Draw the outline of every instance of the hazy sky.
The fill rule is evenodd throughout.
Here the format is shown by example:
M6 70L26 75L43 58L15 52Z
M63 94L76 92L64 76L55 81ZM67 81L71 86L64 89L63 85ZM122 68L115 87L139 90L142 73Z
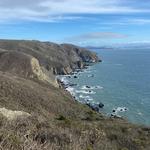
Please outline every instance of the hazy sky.
M81 45L105 45L115 43L129 43L150 42L150 0L0 0L0 38L11 39L28 39L48 41L58 42L62 43L64 42L68 42Z

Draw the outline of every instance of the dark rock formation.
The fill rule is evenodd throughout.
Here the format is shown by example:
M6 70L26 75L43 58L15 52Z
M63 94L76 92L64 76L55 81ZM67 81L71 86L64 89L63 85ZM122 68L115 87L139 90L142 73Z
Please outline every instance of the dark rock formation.
M114 110L113 108L112 112L116 112L115 108Z
M102 108L104 107L104 104L103 103L99 103L99 107Z
M92 104L88 102L87 101L87 105L93 110L97 112L99 112L102 107L103 109L104 105L103 103L96 104Z
M74 76L74 78L79 78L76 76Z
M86 88L90 89L90 86L87 85Z

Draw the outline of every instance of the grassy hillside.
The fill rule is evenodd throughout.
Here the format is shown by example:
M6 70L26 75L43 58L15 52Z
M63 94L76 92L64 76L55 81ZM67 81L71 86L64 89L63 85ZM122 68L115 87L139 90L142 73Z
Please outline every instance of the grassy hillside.
M53 43L34 41L11 41L1 40L0 43L0 149L19 150L96 150L149 150L150 146L150 128L138 126L127 122L126 120L117 118L108 118L91 110L88 106L80 104L71 97L70 94L56 86L55 78L54 74L67 73L75 68L82 68L86 62L95 62L99 61L96 54L76 46L67 44L59 45ZM34 63L32 63L32 59L35 59Z

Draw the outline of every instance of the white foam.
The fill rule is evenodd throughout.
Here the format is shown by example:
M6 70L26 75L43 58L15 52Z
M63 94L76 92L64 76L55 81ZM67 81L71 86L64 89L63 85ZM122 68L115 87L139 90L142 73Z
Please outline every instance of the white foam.
M89 98L89 96L87 96L79 95L79 98Z
M140 112L138 112L138 115L142 116L143 114Z
M78 95L80 96L78 97L86 100L91 101L93 100L94 99L89 96Z
M87 89L91 90L98 89L103 89L103 87L101 86L89 86L89 88L85 85L80 88L83 90L89 90Z
M103 87L101 86L95 86L96 89L103 89Z
M62 76L64 77L61 77L59 78L61 82L62 82L66 85L67 84L69 84L69 82L66 77Z
M125 107L118 107L117 109L113 109L115 110L115 114L119 113L120 112L126 112L128 109Z
M63 75L63 77L70 77L72 75Z
M84 70L85 73L89 73L93 72L89 69Z
M97 93L93 91L81 90L77 90L74 92L78 93L89 94L95 94Z
M75 96L75 89L71 87L67 87L66 90L73 96Z
M91 77L94 77L93 73L92 75L88 75L89 79Z

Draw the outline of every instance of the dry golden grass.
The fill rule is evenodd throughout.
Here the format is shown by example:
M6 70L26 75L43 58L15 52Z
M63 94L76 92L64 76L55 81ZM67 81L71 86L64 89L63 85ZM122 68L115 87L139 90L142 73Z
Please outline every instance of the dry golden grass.
M91 110L88 106L83 105L74 100L69 94L62 89L57 88L50 84L41 81L36 78L30 78L21 76L19 71L16 72L8 71L9 65L5 66L4 63L5 73L3 69L0 72L0 108L4 108L8 111L4 112L0 113L0 150L150 150L150 128L137 126L130 123L123 119L117 119L108 118ZM59 45L52 43L44 43L36 41L9 41L3 40L0 41L1 55L5 50L4 49L11 51L18 51L26 53L25 55L30 55L38 59L40 65L46 71L55 70L58 74L73 69L69 67L76 67L78 58L86 61L90 57L97 59L95 54L71 45ZM8 119L6 112L14 115L14 112L24 112L30 114L28 117L13 117L12 119ZM17 60L14 68L19 70ZM27 66L26 61L20 61L21 64ZM21 54L25 60L28 58ZM10 61L8 58L6 62ZM25 70L21 67L21 69Z
M0 149L19 150L26 150L30 149L35 150L44 150L42 149L49 150L127 150L125 149L132 150L149 150L149 146L150 142L149 139L150 137L148 128L146 129L132 125L124 121L120 120L111 120L107 119L102 121L79 121L69 119L68 123L68 118L62 117L58 121L57 117L55 121L37 120L38 116L34 116L25 120L17 120L9 122L5 120L6 119L1 117L0 141Z

